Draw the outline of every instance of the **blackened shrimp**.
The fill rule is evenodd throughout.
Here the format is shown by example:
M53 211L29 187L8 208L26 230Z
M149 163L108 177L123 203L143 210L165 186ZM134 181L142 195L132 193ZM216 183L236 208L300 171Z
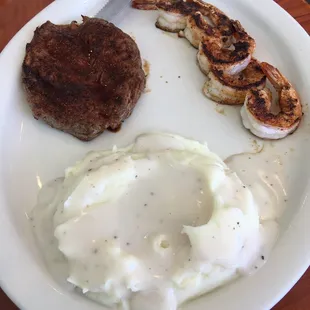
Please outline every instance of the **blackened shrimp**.
M152 0L133 0L131 5L135 8L145 10L158 10L159 16L155 26L165 31L174 32L178 32L185 29L187 20L187 17L199 11L206 17L221 31L223 35L231 36L231 27L229 18L220 10L214 6L203 1L199 0Z
M188 33L190 30L195 31L195 27L199 33L201 26L203 31L205 25L208 25L213 28L217 30L222 38L229 38L233 33L233 29L232 25L231 20L228 16L219 9L213 5L202 1L196 0L188 0L183 2L187 9L189 13L187 17L187 23L185 31L187 27L191 27L191 29L187 29ZM190 17L196 13L198 13L201 17L194 17L194 20ZM196 20L197 25L198 26L194 25Z
M212 66L211 65L210 70L207 76L207 80L203 87L203 91L206 96L212 100L222 104L235 105L243 104L247 93L251 88L262 89L265 87L266 77L260 66L259 62L254 58L252 58L247 68L238 74L234 75L228 75Z
M166 2L162 1L157 3L157 8L159 15L155 25L156 27L165 31L171 32L175 32L177 33L182 30L186 27L186 23L187 17L186 8L183 1L170 2L168 1Z
M202 71L207 75L210 70L210 66L215 66L217 70L221 70L225 74L232 75L237 74L244 70L249 65L256 46L255 41L251 36L249 36L238 21L232 21L232 25L234 30L233 33L230 46L229 47L226 40L217 34L209 35L210 31L205 31L205 35L202 35L202 39L199 45L199 50L197 54L198 63Z
M191 15L187 17L186 23L186 27L181 35L182 36L183 36L190 42L193 47L198 48L201 42L202 42L208 38L216 38L214 37L220 38L220 32L210 25L204 17L201 12L196 12Z
M247 94L243 108L241 110L241 114L244 126L248 129L255 135L262 138L273 139L280 139L285 137L295 131L299 125L303 114L302 111L302 106L297 92L284 75L282 75L278 69L267 63L262 63L261 65L262 69L273 86L278 91L280 112L276 114L271 113L271 108L272 100L270 91L267 89L252 89Z

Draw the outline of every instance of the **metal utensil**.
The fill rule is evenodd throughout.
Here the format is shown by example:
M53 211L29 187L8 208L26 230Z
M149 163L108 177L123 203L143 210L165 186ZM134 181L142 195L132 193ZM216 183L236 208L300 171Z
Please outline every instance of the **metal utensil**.
M126 12L130 7L130 0L108 0L108 1L96 15L97 18L101 18L106 20L115 24L119 21L124 17Z

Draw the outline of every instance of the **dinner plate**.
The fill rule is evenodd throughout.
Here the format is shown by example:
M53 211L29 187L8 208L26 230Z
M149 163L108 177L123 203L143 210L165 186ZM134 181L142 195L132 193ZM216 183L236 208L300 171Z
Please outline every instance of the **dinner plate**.
M1 102L0 109L0 150L0 240L1 244L0 267L1 286L20 308L35 310L73 309L78 310L102 309L102 307L65 288L47 271L41 254L37 249L26 213L34 206L39 189L49 180L62 175L65 169L91 150L110 148L114 145L124 145L132 141L139 133L159 131L171 132L208 143L211 150L219 154L223 159L233 154L245 152L254 152L253 144L264 144L265 155L276 156L285 162L286 182L285 189L289 199L279 223L281 228L279 239L267 263L256 274L243 278L202 297L183 307L184 310L213 309L248 310L269 309L282 298L300 277L310 264L310 226L308 222L310 218L309 185L310 167L308 161L310 154L310 121L308 107L310 95L310 39L296 21L271 0L212 0L211 2L226 12L234 19L238 19L257 42L256 58L275 64L291 81L299 92L304 108L305 116L297 132L283 140L272 142L255 139L242 125L240 118L240 107L219 106L207 99L201 91L205 78L198 68L195 61L196 50L192 48L186 40L179 39L176 35L162 32L154 27L156 12L131 10L117 25L134 37L140 49L142 57L150 63L150 74L147 81L147 90L139 101L132 115L124 124L119 133L106 132L91 142L85 143L51 128L39 121L34 120L27 105L21 83L21 66L25 51L25 44L31 40L35 28L47 20L57 23L66 23L72 20L81 20L80 15L94 16L102 5L102 1L72 0L60 0L54 2L30 21L11 41L0 55Z

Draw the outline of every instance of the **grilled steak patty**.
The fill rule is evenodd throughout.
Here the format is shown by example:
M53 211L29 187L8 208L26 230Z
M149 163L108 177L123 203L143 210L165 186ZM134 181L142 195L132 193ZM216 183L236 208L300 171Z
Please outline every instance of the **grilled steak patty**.
M82 140L88 141L96 137L106 129L114 131L120 128L122 121L129 117L145 86L145 76L142 66L140 53L136 44L132 38L114 25L102 19L83 17L83 23L79 25L75 21L68 25L56 25L48 21L36 29L32 40L26 47L26 55L22 66L23 74L23 82L26 89L29 104L36 119L41 119L51 126L68 133Z

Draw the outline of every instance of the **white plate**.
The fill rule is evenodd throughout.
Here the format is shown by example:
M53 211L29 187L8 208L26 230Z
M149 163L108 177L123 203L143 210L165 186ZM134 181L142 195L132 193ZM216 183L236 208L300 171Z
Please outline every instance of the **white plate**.
M141 132L154 131L168 131L208 142L211 149L224 158L229 155L251 150L252 136L242 127L239 114L239 108L225 107L225 115L216 112L216 105L203 96L201 90L205 78L195 64L195 50L185 41L154 28L155 12L133 11L118 25L125 31L134 35L140 48L142 56L151 63L151 74L147 82L151 92L143 95L131 117L127 120L119 134L105 133L90 143L83 143L68 135L57 131L40 122L34 120L26 103L20 80L21 66L25 50L25 44L31 40L34 29L48 19L55 23L65 23L84 15L93 15L100 9L100 1L74 0L56 1L34 18L16 35L0 55L1 102L0 109L1 148L0 159L0 249L0 284L21 309L42 310L66 309L83 310L102 309L102 307L72 292L67 291L56 283L47 271L34 242L32 232L25 213L34 206L40 185L63 174L63 170L90 150L110 147L114 144L122 145L129 142ZM309 265L310 259L310 226L308 222L310 217L309 186L310 167L308 160L310 153L310 121L307 104L310 97L310 41L308 36L294 20L271 0L216 0L212 2L240 21L257 42L256 57L279 67L295 85L304 103L305 116L300 128L294 135L273 144L275 153L289 159L285 168L288 175L289 204L281 220L281 236L267 264L254 276L244 278L203 297L181 309L192 310L205 309L206 305L211 309L249 310L270 309L292 287Z

